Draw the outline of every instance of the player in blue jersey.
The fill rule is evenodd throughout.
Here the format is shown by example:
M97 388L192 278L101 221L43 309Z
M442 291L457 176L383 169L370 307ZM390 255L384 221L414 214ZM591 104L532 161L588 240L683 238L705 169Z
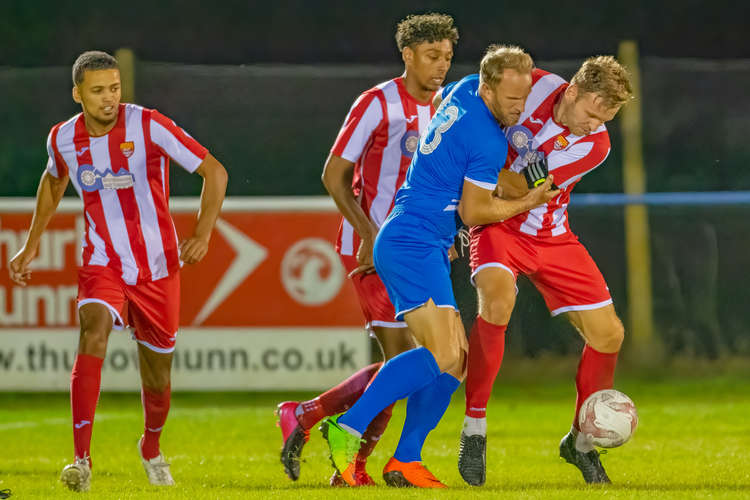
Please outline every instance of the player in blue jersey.
M352 461L362 434L370 422L381 410L399 399L408 397L407 416L399 445L384 470L384 481L391 486L446 487L421 464L421 450L428 433L437 425L464 375L467 347L466 338L452 291L448 253L461 220L469 226L504 220L548 201L560 192L551 190L551 178L520 199L502 200L496 190L498 176L507 156L507 142L501 127L514 124L519 117L531 88L532 58L518 47L491 46L481 61L479 75L469 76L451 86L420 142L409 169L405 183L397 193L393 210L379 232L375 243L374 264L396 309L396 320L405 320L420 346L390 359L358 401L344 414L326 419L320 427L330 446L332 462L347 483L354 483Z

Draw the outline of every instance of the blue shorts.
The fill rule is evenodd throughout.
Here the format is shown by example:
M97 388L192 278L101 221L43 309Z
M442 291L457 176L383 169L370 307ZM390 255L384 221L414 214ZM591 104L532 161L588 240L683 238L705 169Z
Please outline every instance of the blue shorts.
M374 245L374 262L377 273L385 285L390 299L394 306L396 321L403 321L404 314L425 304L431 298L438 307L451 307L458 311L453 292L450 274L450 264L445 239L434 234L421 218L401 212L391 214L379 231Z

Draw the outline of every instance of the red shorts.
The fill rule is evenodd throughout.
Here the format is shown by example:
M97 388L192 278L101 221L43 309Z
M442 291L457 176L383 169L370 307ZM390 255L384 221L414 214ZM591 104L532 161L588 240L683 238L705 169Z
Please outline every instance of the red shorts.
M500 223L471 229L470 260L473 278L481 269L488 267L499 267L511 273L516 278L518 274L526 275L541 293L552 316L569 311L598 309L612 303L610 293L602 274L585 248L574 234L570 233L549 239L537 239L509 229L505 224Z
M79 269L78 278L79 283L77 300L79 308L88 303L101 303L108 308L113 318L114 328L123 329L126 325L134 328L133 337L137 342L156 352L167 353L174 351L176 334L179 324L179 311L180 281L178 272L156 281L129 285L125 284L117 273L108 267L100 266L86 266ZM124 316L128 321L123 321Z
M395 310L388 296L385 286L378 275L373 272L368 274L360 273L351 278L357 294L362 311L366 321L366 328L378 327L403 328L407 327L405 321L395 321ZM359 266L355 257L340 255L341 259L348 274Z

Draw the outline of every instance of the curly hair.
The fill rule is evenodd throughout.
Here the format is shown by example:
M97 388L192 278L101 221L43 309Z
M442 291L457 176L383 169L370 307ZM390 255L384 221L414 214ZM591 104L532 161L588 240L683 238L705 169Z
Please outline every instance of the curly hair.
M72 78L74 85L78 85L84 80L84 74L86 70L119 69L118 61L108 53L100 51L87 51L78 56L72 68Z
M602 97L604 105L608 108L614 108L622 105L633 97L633 92L627 71L613 56L595 56L586 60L571 80L571 84L578 86L583 93L593 93Z
M534 66L534 62L530 55L518 46L502 45L493 44L489 46L480 64L480 82L484 83L494 88L501 80L504 69L513 69L521 73L530 73Z
M395 37L398 48L400 52L407 47L412 47L417 44L425 42L431 43L447 39L455 45L459 37L458 31L454 24L454 20L450 15L435 13L429 13L418 15L410 15L398 23Z

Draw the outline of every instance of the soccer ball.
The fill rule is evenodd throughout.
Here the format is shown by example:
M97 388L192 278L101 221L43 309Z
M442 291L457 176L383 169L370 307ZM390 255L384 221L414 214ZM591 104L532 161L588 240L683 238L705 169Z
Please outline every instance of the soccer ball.
M633 401L626 395L614 389L599 390L592 394L583 402L579 414L579 423L580 431L589 437L595 446L606 448L612 448L620 446L629 440L638 425L638 415Z

